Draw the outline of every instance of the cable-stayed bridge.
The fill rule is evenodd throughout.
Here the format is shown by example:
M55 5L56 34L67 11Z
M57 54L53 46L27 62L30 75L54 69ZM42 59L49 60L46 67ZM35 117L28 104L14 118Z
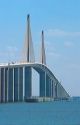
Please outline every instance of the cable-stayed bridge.
M41 48L40 57L40 61L39 63L35 63L35 59L33 46L31 33L30 22L30 17L28 14L27 19L27 28L24 45L22 56L22 59L20 63L10 63L6 65L0 65L0 102L9 102L24 101L28 98L32 98L32 69L34 69L39 75L39 97L46 98L61 99L65 99L69 98L69 95L63 87L58 80L50 70L47 66L46 63L46 59L44 43L44 33L42 30L41 37L42 35ZM36 90L36 85L35 88ZM35 82L37 82L36 80Z

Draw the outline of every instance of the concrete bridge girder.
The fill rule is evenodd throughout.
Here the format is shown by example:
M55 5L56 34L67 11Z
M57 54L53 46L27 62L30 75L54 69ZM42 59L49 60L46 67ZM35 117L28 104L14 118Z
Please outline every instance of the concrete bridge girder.
M32 68L38 72L39 76L39 86L40 90L38 91L40 91L39 96L42 97L50 97L57 98L57 84L55 80L54 78L54 80L49 77L51 76L48 76L48 74L42 70L37 67L38 68L30 67L26 67L27 69L25 70L27 70L26 74L27 74L28 79L29 80L25 80L26 85L25 83L25 96L27 97L28 95L28 97L32 96L32 87L31 89L32 83ZM26 77L24 78L26 79ZM28 91L27 89L28 87Z
M34 68L39 74L40 78L39 76L40 80L39 78L40 82L39 80L40 88L40 96L43 97L52 97L52 92L51 94L52 87L51 83L52 81L50 77L51 76L47 76L49 75L44 71L38 68ZM48 90L49 92L50 93L47 92ZM49 90L48 88L49 86Z
M69 97L69 96L63 87L58 81L59 80L55 79L54 74L52 79L52 74L49 73L51 72L47 72L46 67L41 65L42 64L38 64L38 66L35 65L37 64L32 64L26 65L26 64L24 65L14 65L16 66L12 65L3 67L0 68L0 102L20 101L24 101L25 98L33 96L32 95L32 68L38 72L39 76L40 93L39 96L44 97L62 98L68 97ZM42 68L44 67L45 67L46 68Z
M42 97L51 97L52 96L51 91L51 80L47 74L45 74L47 73L41 70L38 69L40 68L35 68L37 69L33 68L38 72L39 76L39 87L40 85L39 89L40 88L39 92L40 90L39 96ZM32 83L32 67L26 67L25 70L25 75L26 73L25 80L25 97L29 97L32 96L32 87L31 89ZM26 77L27 75L28 79ZM49 92L46 91L50 90L49 91ZM49 86L49 90L48 88ZM27 89L28 87L28 91Z

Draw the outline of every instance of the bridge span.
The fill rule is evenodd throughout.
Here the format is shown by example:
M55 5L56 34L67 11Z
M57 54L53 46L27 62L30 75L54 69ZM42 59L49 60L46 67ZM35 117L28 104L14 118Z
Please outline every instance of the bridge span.
M43 64L35 63L36 64L32 63L19 63L15 64L10 64L3 66L5 65L0 66L0 86L1 84L0 91L0 102L9 102L24 101L26 97L27 98L33 97L32 96L32 69L36 70L38 72L39 76L39 90L40 94L39 92L39 97L43 97L57 99L65 99L69 98L69 95L57 79L51 71ZM36 85L35 88L36 90ZM36 80L35 82L37 82Z
M24 101L28 98L32 98L33 94L32 96L32 72L33 74L32 69L33 69L38 73L39 77L39 97L44 98L61 99L68 99L69 97L69 95L58 80L55 76L47 66L46 63L46 59L44 43L44 33L42 30L41 37L41 47L40 58L40 62L38 63L35 62L34 52L32 40L30 25L30 17L28 14L27 19L27 28L24 45L23 49L22 58L21 62L15 63L9 63L0 65L0 102L9 102ZM36 86L34 84L35 88L36 90ZM37 82L36 80L35 82Z

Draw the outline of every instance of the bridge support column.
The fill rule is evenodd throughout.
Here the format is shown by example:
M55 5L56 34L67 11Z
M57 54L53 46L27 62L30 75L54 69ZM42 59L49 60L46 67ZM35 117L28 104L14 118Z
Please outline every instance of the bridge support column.
M53 98L55 98L55 83L56 82L52 81L53 93L52 92Z
M52 92L54 92L53 88L54 90L53 85L53 81L51 79L51 97L55 96L54 95L54 93Z
M46 97L46 73L45 72L41 72L40 75L40 97Z
M1 100L0 98L1 102L4 102L5 98L4 97L5 88L4 90L5 87L4 80L4 68L1 68Z
M46 77L46 97L51 97L51 80L47 74Z
M25 72L24 70L25 75L25 79L24 83L25 95L24 93L25 98L24 96L25 99L32 96L32 71L31 67L25 67Z
M13 102L13 68L9 68L8 71L8 102ZM17 79L15 78L16 83L17 81ZM16 74L15 76L17 77ZM16 88L17 90L17 85Z
M55 83L55 98L57 98L58 97L57 92L57 83Z
M19 88L18 95L18 99L19 101L23 101L23 68L21 67L19 67L19 75L18 73L19 78L18 83L19 81Z

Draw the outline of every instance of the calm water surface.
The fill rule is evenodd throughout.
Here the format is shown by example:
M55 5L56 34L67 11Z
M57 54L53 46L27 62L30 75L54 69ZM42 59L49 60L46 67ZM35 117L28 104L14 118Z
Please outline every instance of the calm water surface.
M73 101L58 101L42 103L14 103L12 104L13 103L7 104L0 104L0 125L80 125L80 101L76 100L71 100Z

